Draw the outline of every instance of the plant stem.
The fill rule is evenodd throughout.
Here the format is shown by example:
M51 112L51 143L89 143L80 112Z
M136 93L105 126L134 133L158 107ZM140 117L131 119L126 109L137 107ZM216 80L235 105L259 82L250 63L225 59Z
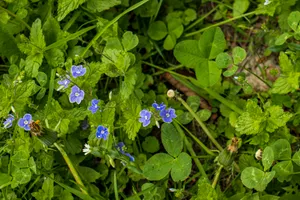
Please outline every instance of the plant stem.
M49 90L47 102L47 114L49 110L48 108L50 107L53 94L54 88L54 83L56 72L56 68L53 68L51 71L50 79L49 84Z
M88 195L87 191L81 180L81 179L76 170L67 154L62 147L60 147L57 143L53 143L60 152L67 164L76 182L80 187L81 190L84 194Z
M117 16L103 27L104 28L100 30L87 46L84 50L81 55L81 58L85 57L84 56L92 45L97 41L99 37L101 37L104 32L112 25L118 21L123 16L131 11L132 11L149 1L150 0L144 0L135 4L129 8L127 9Z
M223 167L224 166L220 165L216 173L212 184L212 188L215 188L219 179L219 177Z
M199 144L200 147L204 149L203 150L209 154L209 155L214 156L216 155L208 148L196 137L185 127L175 119L178 124L188 133L189 133L190 136L194 139L197 144Z
M196 154L192 147L191 143L188 140L183 131L180 127L178 123L175 121L174 120L174 125L177 130L181 135L184 140L185 145L187 149L190 153L193 158L193 159L195 163L202 175L206 178L208 178L208 177L201 163L197 157L196 159Z
M4 10L6 12L10 15L14 17L14 18L24 25L25 25L26 28L30 30L31 28L27 23L16 15L10 11L0 6L0 9Z
M117 179L117 175L115 170L114 173L114 187L115 199L118 200L119 200L118 192Z
M201 120L199 117L191 108L182 98L177 95L176 97L182 104L192 115L196 120L208 137L217 148L221 151L224 149L221 146L215 139L210 132L206 126Z
M157 186L154 185L146 189L141 191L142 192L136 193L136 194L131 196L131 197L125 199L128 200L135 200L136 198L149 192Z
M203 16L194 22L185 29L185 31L186 31L192 28L196 25L201 22L207 17L215 11L218 7L217 5L216 7L215 7Z
M65 25L63 28L63 31L67 31L73 24L80 15L81 13L81 11L79 10L75 12L72 17Z
M181 63L180 65L170 67L166 70L174 71L173 70L179 69L184 67ZM154 76L159 75L165 73L164 71L160 71L156 72L153 74L151 75Z
M209 26L201 29L197 31L185 34L184 37L189 37L195 35L211 28L219 26L230 22L238 19L241 18L251 15L256 14L257 11L251 11L253 12L249 12L239 16L231 18Z

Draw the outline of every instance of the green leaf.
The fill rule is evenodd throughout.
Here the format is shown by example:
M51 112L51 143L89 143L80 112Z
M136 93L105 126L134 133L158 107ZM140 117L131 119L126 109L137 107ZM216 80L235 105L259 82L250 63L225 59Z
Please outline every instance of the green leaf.
M184 28L182 24L180 19L176 18L173 18L169 20L167 24L168 28L168 33L173 35L177 38L176 39L180 37L183 32Z
M226 47L226 41L224 35L222 31L218 26L217 28L213 28L206 30L200 38L199 43L199 49L201 53L199 56L201 55L202 56L209 59L213 59L217 57L217 55L223 52Z
M138 45L139 41L138 37L130 31L126 31L123 35L122 40L122 44L125 51L129 51L136 47Z
M293 169L293 165L292 161L288 160L290 161L283 161L278 163L272 168L272 172L276 172L276 178L281 182L286 181L290 181L292 177ZM276 157L276 154L275 155Z
M2 173L0 173L0 189L4 188L5 187L10 183L11 179L12 179L10 175Z
M13 183L14 182L18 184L24 184L28 183L31 179L31 172L29 168L24 168L22 169L16 169L16 170L12 172L13 179Z
M293 115L290 113L284 112L284 110L279 106L271 106L266 109L267 112L269 112L270 117L267 118L267 123L266 130L269 132L274 132L277 128L285 126L286 124L290 119Z
M31 45L32 45L40 49L41 52L46 46L46 45L43 33L41 24L41 20L39 19L37 19L33 22L32 27L30 33L30 39Z
M8 58L13 55L17 55L21 54L21 53L18 48L15 38L13 36L9 31L5 30L3 26L1 24L0 27L0 56L4 56ZM1 15L0 17L1 19Z
M158 21L151 23L148 30L148 34L151 39L156 40L160 40L164 38L168 33L167 28L164 22L160 21Z
M293 36L288 33L284 33L282 34L276 39L275 44L275 45L279 45L279 46L284 44L288 38L292 37Z
M172 50L176 44L176 38L174 34L169 34L164 41L163 46L165 50Z
M87 7L90 11L94 13L97 12L102 12L102 11L110 9L112 7L117 6L115 5L120 5L122 1L120 0L87 0Z
M246 111L241 114L238 118L235 129L241 134L251 135L259 133L261 127L261 123L265 120L262 110L254 101L248 100L247 103L246 107Z
M236 73L239 68L238 66L234 65L229 69L227 69L227 70L223 72L223 76L228 77L232 76Z
M232 64L232 60L228 53L220 53L216 58L216 62L219 68L221 69L226 68L231 64Z
M293 155L292 160L294 162L299 166L300 166L300 150L299 150Z
M159 142L157 138L153 136L149 136L147 137L146 137L144 142L142 144L143 149L147 152L151 153L155 153L156 152L160 149Z
M279 58L279 62L281 71L281 73L288 75L292 72L294 72L294 67L293 65L286 54L284 52L280 52Z
M45 57L49 65L53 67L59 67L64 65L65 60L64 56L65 58L63 51L57 48L52 48L54 49L51 49L47 51L46 50Z
M212 113L211 112L211 111L207 109L203 109L201 110L196 113L199 117L201 121L206 121L210 118Z
M290 92L292 92L298 89L299 87L298 79L299 79L300 74L298 73L291 73L287 76L289 77L279 77L275 82L272 87L271 92L277 94L286 94Z
M60 21L64 19L66 15L67 15L72 11L76 9L82 4L87 1L85 0L58 0L58 4L57 17L58 21Z
M265 190L268 184L273 178L275 176L275 172L274 171L270 172L264 172L254 167L247 167L242 171L241 176L242 183L248 188L250 189L254 188L256 190L261 192Z
M33 157L30 157L28 164L30 169L36 174L37 173L36 164Z
M264 167L264 171L267 171L272 166L274 159L274 153L272 148L268 146L263 150L262 161Z
M128 70L125 75L124 81L122 81L120 89L120 94L123 101L128 99L129 97L133 92L135 83L136 83L137 77L136 71L135 68L132 68Z
M178 157L174 160L171 172L171 176L172 178L175 182L179 181L183 181L184 180L190 175L192 166L192 160L190 156L187 153L183 152L181 153L180 153Z
M169 155L164 153L158 153L153 156L148 160L146 162L143 169L143 173L145 177L149 180L153 181L157 181L162 179L166 176L167 176L171 169L173 164L174 159Z
M214 189L209 181L205 178L201 178L198 182L198 189L197 193L196 200L218 200L219 198L219 196L215 189Z
M17 167L20 168L24 168L28 167L29 152L23 150L21 151L16 151L14 155L11 158L12 164Z
M235 65L238 65L239 64L246 58L247 54L245 50L243 48L239 47L235 47L232 52L233 60Z
M291 152L292 154L290 143L285 139L280 139L271 145L272 149L273 147L274 155L274 160L290 160L291 158Z
M233 4L233 17L236 17L241 15L246 12L249 7L250 3L248 0L235 0Z
M78 168L78 172L80 173L82 178L86 181L90 183L93 182L97 182L95 181L101 177L101 176L102 175L93 169L88 167L80 166L76 167Z
M201 100L199 96L195 95L193 96L189 96L186 101L187 103L191 108L195 113L198 109L200 105Z
M222 72L218 67L215 61L202 61L204 62L198 64L200 65L195 69L197 80L197 82L201 85L205 87L209 87L212 86L218 82L221 76L221 72Z
M174 55L179 62L184 65L191 68L194 68L199 65L199 63L206 61L206 59L200 50L198 45L198 41L196 40L185 40L183 41L178 43L175 47L174 51Z
M61 33L60 26L56 19L51 16L48 16L47 19L43 25L43 31L45 38L46 44L49 45L55 42L59 39L60 33ZM66 40L65 42L67 42Z
M164 123L161 127L161 138L163 145L166 150L171 156L176 157L181 153L183 146L183 139L180 134L174 126L174 125L168 123Z
M36 78L38 82L40 85L41 86L45 86L47 82L47 74L46 74L43 72L38 72L38 74Z
M296 31L294 32L299 32L300 30L300 25L299 27L300 19L300 12L298 11L294 11L290 13L287 20L288 24L292 30Z
M42 63L43 59L43 54L37 54L35 55L29 55L26 59L25 64L26 62L25 67L25 71L28 76L32 77L36 77L38 74L38 70Z

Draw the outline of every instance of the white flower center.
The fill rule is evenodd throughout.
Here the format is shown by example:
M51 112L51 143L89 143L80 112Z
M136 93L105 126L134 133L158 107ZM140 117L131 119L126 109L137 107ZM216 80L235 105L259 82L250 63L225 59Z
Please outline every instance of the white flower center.
M94 108L97 108L99 106L95 105Z
M147 120L148 120L148 117L147 116L143 117Z
M170 117L170 114L168 113L167 112L166 117Z
M27 119L26 121L25 119L24 124L27 125L28 123Z
M79 93L75 93L75 96L78 97L79 95Z
M103 129L101 132L101 134L104 134L105 133Z

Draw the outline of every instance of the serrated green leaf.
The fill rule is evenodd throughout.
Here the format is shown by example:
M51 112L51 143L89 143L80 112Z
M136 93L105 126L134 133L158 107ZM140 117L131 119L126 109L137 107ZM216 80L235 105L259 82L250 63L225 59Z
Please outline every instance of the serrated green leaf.
M52 48L54 49L51 49L45 52L45 57L49 65L53 67L59 67L64 65L65 60L65 56L62 50L61 50L57 48Z
M110 8L115 6L121 4L122 1L120 0L108 0L110 1L104 0L87 0L87 7L90 11L94 13L97 12L102 12L102 11L110 9Z
M299 84L298 80L300 75L299 73L291 73L287 76L289 77L279 77L275 82L272 87L271 92L277 94L286 94L290 92L292 92L298 89L299 88Z
M46 74L43 72L39 72L36 78L38 82L40 85L41 86L45 86L47 82L47 74Z
M190 175L192 166L192 160L190 156L187 153L183 152L181 153L180 153L178 157L174 159L173 164L171 171L171 176L173 180L173 181L177 182L178 181L182 181L184 180Z
M279 58L279 62L281 71L281 73L288 75L290 74L288 73L294 72L294 67L293 65L286 54L284 52L280 52Z
M263 150L262 161L264 167L264 171L267 171L272 166L274 159L274 153L272 148L268 146Z
M203 178L200 179L198 183L198 189L197 193L196 200L218 200L219 198L218 194L214 188L213 188L211 184L207 179L203 177Z
M272 106L268 108L267 107L266 111L269 112L270 117L267 118L267 123L266 130L269 132L273 132L278 128L286 125L286 124L293 115L290 113L284 112L284 110L279 106Z
M166 123L164 123L161 127L161 138L163 145L166 150L171 156L176 157L181 153L183 146L183 139L180 134L174 126L174 125Z
M241 178L243 184L247 187L251 189L253 188L256 190L261 192L265 190L268 184L273 178L275 176L275 172L274 171L270 172L264 172L254 167L247 167L242 171Z
M151 23L148 30L148 34L151 39L156 40L160 40L164 38L168 33L167 28L164 22L160 21L158 21Z
M153 156L148 160L146 162L143 169L143 173L145 177L149 180L156 181L163 179L166 175L167 176L171 169L173 164L174 159L169 155L164 153L158 153Z
M87 1L85 0L58 0L58 4L57 17L58 21L60 21L64 19L66 15L67 15L71 12L76 9L82 4Z
M13 180L12 181L18 184L24 184L28 183L31 179L31 174L32 176L30 169L28 168L25 168L21 169L17 169L14 171L12 173Z
M135 83L136 83L137 77L135 68L130 68L126 73L124 79L124 81L122 81L120 89L120 93L122 100L127 100L132 93L133 92Z

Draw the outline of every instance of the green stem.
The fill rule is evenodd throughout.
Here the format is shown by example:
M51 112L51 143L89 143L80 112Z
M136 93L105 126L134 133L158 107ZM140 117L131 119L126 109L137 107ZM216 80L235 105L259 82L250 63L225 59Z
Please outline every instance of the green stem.
M219 179L219 177L223 167L224 166L220 165L217 171L212 184L212 188L215 188Z
M201 22L207 17L215 11L218 7L217 5L216 7L215 7L210 11L200 18L187 27L185 30L186 31L192 28L196 25Z
M81 58L85 57L84 56L92 45L97 41L99 37L101 37L104 32L112 25L118 21L123 16L131 11L132 11L149 1L150 0L144 0L135 4L129 8L127 9L117 16L107 24L100 30L92 40L87 46L84 50L81 55Z
M187 149L190 153L193 158L193 159L195 163L202 175L206 178L208 178L208 177L201 163L197 157L196 159L196 154L192 147L191 143L188 140L183 131L180 127L178 123L175 120L174 123L173 123L178 132L182 135L181 136L184 140L185 145Z
M80 10L79 10L75 12L72 17L65 25L63 28L63 31L67 31L74 23L79 16L80 16L81 12Z
M82 181L71 161L67 154L62 147L60 147L57 143L53 143L60 152L67 164L76 182L80 187L81 191L85 194L88 195L87 191Z
M146 189L141 191L142 192L136 193L136 194L131 196L131 197L125 199L128 200L133 200L138 199L136 198L147 193L154 189L156 186L154 185Z
M234 111L239 114L242 114L243 112L244 111L239 108L234 104L226 99L216 92L208 88L201 88L203 89L210 95L214 98L221 102L223 104L228 107Z
M25 25L26 28L30 30L31 28L28 24L16 15L10 11L0 6L0 9L4 10L6 12L10 15L14 17L15 19L24 25Z
M177 96L176 95L177 100L179 100L185 108L189 111L199 124L208 137L217 148L221 151L224 149L221 146L215 139L210 132L206 126L201 120L199 117L191 108L181 97Z
M163 2L163 0L160 0L158 5L157 8L156 12L153 18L151 18L150 22L151 24L154 20L155 21L156 18L158 14L160 9Z
M117 179L117 174L115 170L114 173L114 187L115 199L118 200L119 200L118 192Z
M50 79L49 84L49 90L47 102L47 107L50 108L51 102L53 95L54 87L54 83L56 72L56 68L53 68L51 71ZM48 113L49 109L47 109L47 111Z
M175 119L178 124L188 133L189 133L189 134L201 148L210 155L215 156L215 154L208 148L195 136L185 127Z
M239 16L231 18L221 22L217 23L201 29L197 31L185 34L185 35L183 36L188 37L195 35L211 28L219 26L230 22L238 19L241 18L251 15L255 14L258 12L256 11L251 11L253 12L249 12Z
M179 65L170 67L166 70L170 70L171 71L179 69L185 67L181 64ZM159 71L153 74L151 75L154 76L159 75L165 73L164 71Z

